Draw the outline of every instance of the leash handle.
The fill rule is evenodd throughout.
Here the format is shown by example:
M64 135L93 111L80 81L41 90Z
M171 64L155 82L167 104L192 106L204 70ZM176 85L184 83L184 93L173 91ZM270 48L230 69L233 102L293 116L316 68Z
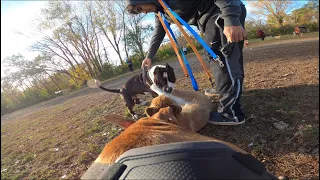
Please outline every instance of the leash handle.
M194 45L190 37L189 36L182 27L178 20L176 19L178 18L183 21L180 22L182 23L188 28L191 33L194 33L199 37L195 31L183 20L169 8L167 4L161 0L158 0L160 4L168 14L170 17L178 27L183 34L186 39L192 48L197 57L205 71L212 86L213 87L214 85L211 76L211 74L205 64L203 60L198 51ZM212 58L213 57L219 57L215 55L212 50L211 51L213 54ZM172 14L174 13L177 17L177 18ZM204 42L201 38L202 42Z
M165 19L163 15L159 12L157 14L162 25L168 36L178 57L180 57L178 49L179 45L177 40L174 35L174 34L171 29L169 24ZM183 60L187 68L189 75L190 78L192 83L193 89L196 91L198 91L198 86L196 81L194 77L190 66L181 48L179 48L181 54L183 58ZM183 67L184 71L185 70L184 68L186 67ZM182 64L184 63L182 62L181 62Z

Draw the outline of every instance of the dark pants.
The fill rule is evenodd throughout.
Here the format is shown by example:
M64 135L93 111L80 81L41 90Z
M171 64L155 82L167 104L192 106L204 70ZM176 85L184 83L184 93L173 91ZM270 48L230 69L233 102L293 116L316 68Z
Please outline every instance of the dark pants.
M133 71L133 64L128 64L128 68L129 68L132 73Z
M242 92L242 88L244 76L243 60L243 56L242 52L243 46L244 41L239 42L234 44L234 48L230 56L226 56L220 51L220 47L226 44L227 42L225 35L223 33L223 19L219 18L219 15L214 15L216 16L211 17L206 24L205 31L205 41L211 48L216 55L220 57L225 67L221 67L218 62L211 61L210 65L213 72L216 88L221 97L220 99L220 103L218 107L218 112L222 115L228 118L235 119L240 116L244 116L240 103L240 99ZM244 6L242 8L242 13L240 17L240 21L243 27L246 15L246 10ZM212 57L208 54L207 54L210 60Z

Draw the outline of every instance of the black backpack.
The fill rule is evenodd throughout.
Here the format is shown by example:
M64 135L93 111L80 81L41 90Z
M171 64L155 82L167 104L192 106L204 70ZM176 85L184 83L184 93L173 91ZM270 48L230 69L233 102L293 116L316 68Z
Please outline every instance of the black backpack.
M278 178L269 172L262 163L249 154L245 154L237 152L228 146L218 142L182 142L151 146L133 149L126 152L119 157L114 164L108 165L96 163L92 164L86 173L80 179L276 179Z

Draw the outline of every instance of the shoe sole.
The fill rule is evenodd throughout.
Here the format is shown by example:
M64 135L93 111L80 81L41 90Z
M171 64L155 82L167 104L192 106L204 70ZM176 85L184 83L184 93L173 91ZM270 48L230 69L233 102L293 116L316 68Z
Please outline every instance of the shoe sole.
M229 125L227 126L238 125L242 124L246 121L244 120L240 122L220 122L208 121L209 124L216 125Z
M206 93L204 93L206 96L215 97L219 96L219 94L212 94L204 92Z

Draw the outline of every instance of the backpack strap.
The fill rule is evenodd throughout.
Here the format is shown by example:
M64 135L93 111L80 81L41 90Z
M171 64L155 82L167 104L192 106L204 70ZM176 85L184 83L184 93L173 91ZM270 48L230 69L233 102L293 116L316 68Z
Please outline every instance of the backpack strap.
M188 179L277 179L274 175L267 171L263 164L252 156L248 154L243 154L236 151L223 143L215 142L184 142L180 143L174 143L159 145L145 147L133 149L126 152L118 158L108 171L104 171L99 178L104 179Z

